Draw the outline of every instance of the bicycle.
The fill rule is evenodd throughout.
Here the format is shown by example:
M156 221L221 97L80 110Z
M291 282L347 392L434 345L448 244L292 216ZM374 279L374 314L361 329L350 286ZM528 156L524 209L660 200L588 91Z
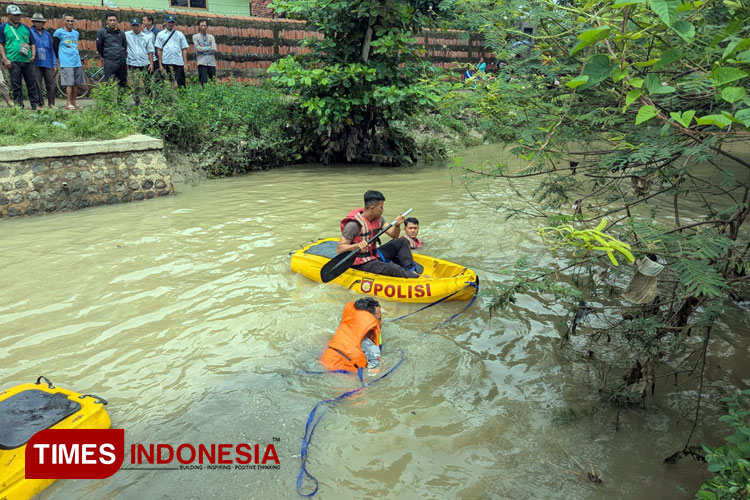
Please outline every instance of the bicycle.
M90 57L88 54L82 57L82 63L85 85L77 87L77 97L78 99L87 97L90 94L92 86L102 82L104 79L104 70L95 59ZM59 70L56 76L56 85L59 92L64 96L66 95L66 86L61 85L61 73ZM91 59L90 63L87 66L86 61Z

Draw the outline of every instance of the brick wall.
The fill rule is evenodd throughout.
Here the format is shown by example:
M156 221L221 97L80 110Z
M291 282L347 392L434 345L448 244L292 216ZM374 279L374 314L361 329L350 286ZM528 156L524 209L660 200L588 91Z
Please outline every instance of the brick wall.
M240 16L222 17L215 14L203 13L173 12L177 15L177 28L192 42L192 34L197 33L197 23L200 18L208 18L210 25L209 32L215 36L217 44L217 72L219 77L233 77L251 83L258 83L272 62L287 55L304 53L309 50L298 46L298 42L307 37L320 37L318 33L306 30L305 22L277 18ZM29 25L31 13L40 12L47 18L46 28L54 30L62 26L61 16L68 12L76 17L75 27L81 34L80 47L82 54L92 60L98 60L95 44L96 33L102 26L102 20L106 11L113 10L118 13L121 29L130 30L127 19L148 14L154 15L157 24L161 26L166 12L153 10L113 9L107 7L41 2L16 2L25 14L21 21ZM439 67L450 68L456 64L476 63L481 56L491 62L492 54L483 50L481 40L476 36L469 38L465 32L454 30L440 31L425 31L418 39L418 44L425 47L426 57ZM258 0L258 15L270 16L271 12L265 8L268 0ZM188 58L187 71L197 71L194 54L191 47ZM0 8L4 13L9 1L0 0Z

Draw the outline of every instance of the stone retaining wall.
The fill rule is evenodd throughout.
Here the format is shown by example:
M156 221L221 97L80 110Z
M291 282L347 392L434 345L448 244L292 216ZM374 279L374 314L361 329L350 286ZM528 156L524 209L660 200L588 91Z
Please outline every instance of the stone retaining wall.
M163 141L146 136L134 135L123 139L91 142L57 143L45 143L0 148L0 218L4 218L72 210L95 206L136 201L174 194L174 189L162 150Z

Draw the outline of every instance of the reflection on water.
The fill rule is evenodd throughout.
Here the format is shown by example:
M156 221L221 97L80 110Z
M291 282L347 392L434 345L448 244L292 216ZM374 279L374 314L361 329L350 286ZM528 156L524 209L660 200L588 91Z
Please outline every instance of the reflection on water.
M321 369L316 360L338 323L344 303L356 296L338 287L317 284L289 272L289 253L308 241L338 234L338 222L349 209L360 206L362 193L369 188L384 191L386 219L412 206L428 245L424 251L474 268L485 286L502 279L497 270L523 254L540 255L543 251L535 234L536 220L505 219L482 204L482 197L512 200L516 194L502 183L482 185L476 200L441 165L402 169L307 166L185 186L172 198L0 223L3 260L0 289L0 387L10 387L44 374L60 385L106 397L114 426L126 429L126 443L265 443L277 437L280 471L122 471L106 481L57 481L41 498L297 498L295 487L300 443L308 413L318 400L333 397L357 385L352 377L304 375L299 371ZM486 297L455 321L434 331L434 324L463 308L463 303L447 303L384 327L385 364L396 362L402 349L406 360L396 372L331 411L317 428L307 467L320 481L319 498L602 498L688 498L703 476L699 466L688 463L669 470L660 465L664 456L681 447L691 424L687 414L665 406L620 415L621 432L614 432L614 414L585 383L582 366L561 363L555 303L522 296L510 312L489 318ZM747 364L748 353L736 336L747 329L748 319L735 309L720 326L713 348L725 368ZM569 426L552 423L557 412L569 407L599 409ZM384 303L387 318L417 309L418 305ZM490 158L501 150L491 147L470 151L467 162ZM587 481L581 467L594 467L603 477L600 486ZM712 424L698 430L698 440L718 440ZM521 190L531 186L534 179L516 184Z

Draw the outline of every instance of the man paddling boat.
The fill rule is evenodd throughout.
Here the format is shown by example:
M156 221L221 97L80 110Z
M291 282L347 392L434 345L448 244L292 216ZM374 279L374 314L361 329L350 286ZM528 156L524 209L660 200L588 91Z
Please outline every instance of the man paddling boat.
M403 214L397 217L392 227L385 232L392 240L378 248L376 240L368 244L368 240L378 233L386 223L383 213L385 197L381 192L370 190L364 193L364 208L353 210L340 222L341 236L336 249L337 254L359 250L351 267L364 271L382 275L406 278L419 278L418 274L412 270L416 268L407 239L399 238L400 227L404 222Z

